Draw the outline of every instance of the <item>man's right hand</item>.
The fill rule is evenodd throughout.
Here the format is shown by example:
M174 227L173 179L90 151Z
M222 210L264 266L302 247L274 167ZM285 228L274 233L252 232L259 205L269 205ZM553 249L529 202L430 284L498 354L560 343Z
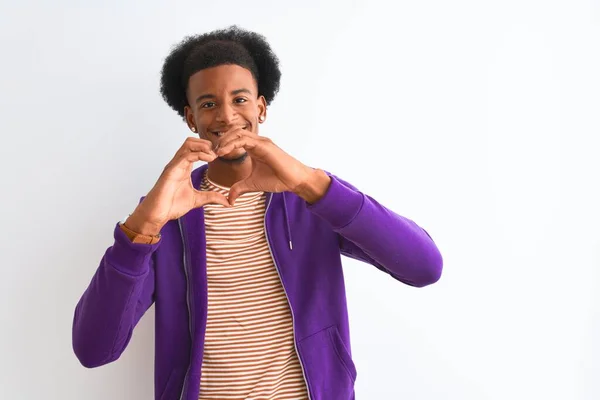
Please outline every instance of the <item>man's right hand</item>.
M192 137L188 137L171 161L167 164L155 185L131 215L125 222L125 226L140 234L153 236L158 235L163 226L169 221L181 217L191 210L212 203L230 207L229 202L225 196L217 192L196 190L193 186L191 179L191 173L195 162L199 161L212 162L217 156L212 149L212 143L207 140Z

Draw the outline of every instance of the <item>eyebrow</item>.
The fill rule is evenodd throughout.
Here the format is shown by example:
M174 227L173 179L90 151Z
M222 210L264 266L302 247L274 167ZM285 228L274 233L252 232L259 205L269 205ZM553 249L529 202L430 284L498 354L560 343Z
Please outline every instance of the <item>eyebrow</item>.
M229 93L233 96L237 95L241 93L245 93L251 95L252 93L249 89L244 88L238 89L237 89ZM206 99L212 99L216 98L216 96L212 94L203 94L196 99L196 103Z

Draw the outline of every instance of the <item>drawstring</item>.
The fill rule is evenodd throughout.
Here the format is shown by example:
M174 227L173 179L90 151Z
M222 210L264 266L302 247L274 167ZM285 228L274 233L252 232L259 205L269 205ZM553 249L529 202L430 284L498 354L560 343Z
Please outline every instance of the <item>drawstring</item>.
M290 227L289 218L287 210L286 200L285 198L285 194L282 194L283 200L283 204L285 217L285 221L287 230L288 240L290 250L294 249L293 248L292 241L292 237Z

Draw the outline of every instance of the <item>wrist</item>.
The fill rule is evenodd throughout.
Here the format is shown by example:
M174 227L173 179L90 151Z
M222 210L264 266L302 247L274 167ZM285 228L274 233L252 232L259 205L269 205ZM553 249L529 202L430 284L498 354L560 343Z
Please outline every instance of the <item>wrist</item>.
M310 204L315 203L323 197L327 191L331 183L331 179L323 170L310 168L307 179L304 180L294 191L297 195Z
M162 226L149 222L147 218L146 218L136 210L124 221L123 225L132 231L142 235L149 236L159 236Z

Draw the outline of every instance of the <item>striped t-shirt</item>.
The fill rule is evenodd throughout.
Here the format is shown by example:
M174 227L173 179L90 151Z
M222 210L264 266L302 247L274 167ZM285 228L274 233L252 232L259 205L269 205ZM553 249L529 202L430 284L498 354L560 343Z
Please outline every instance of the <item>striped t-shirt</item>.
M233 207L227 208L220 205L204 205L207 251L208 305L207 324L199 399L240 399L244 400L275 399L307 399L305 381L294 343L291 313L285 292L275 266L266 240L264 223L265 207L265 195L262 191L240 195ZM229 189L218 185L208 179L205 173L200 190L216 191L227 196Z

